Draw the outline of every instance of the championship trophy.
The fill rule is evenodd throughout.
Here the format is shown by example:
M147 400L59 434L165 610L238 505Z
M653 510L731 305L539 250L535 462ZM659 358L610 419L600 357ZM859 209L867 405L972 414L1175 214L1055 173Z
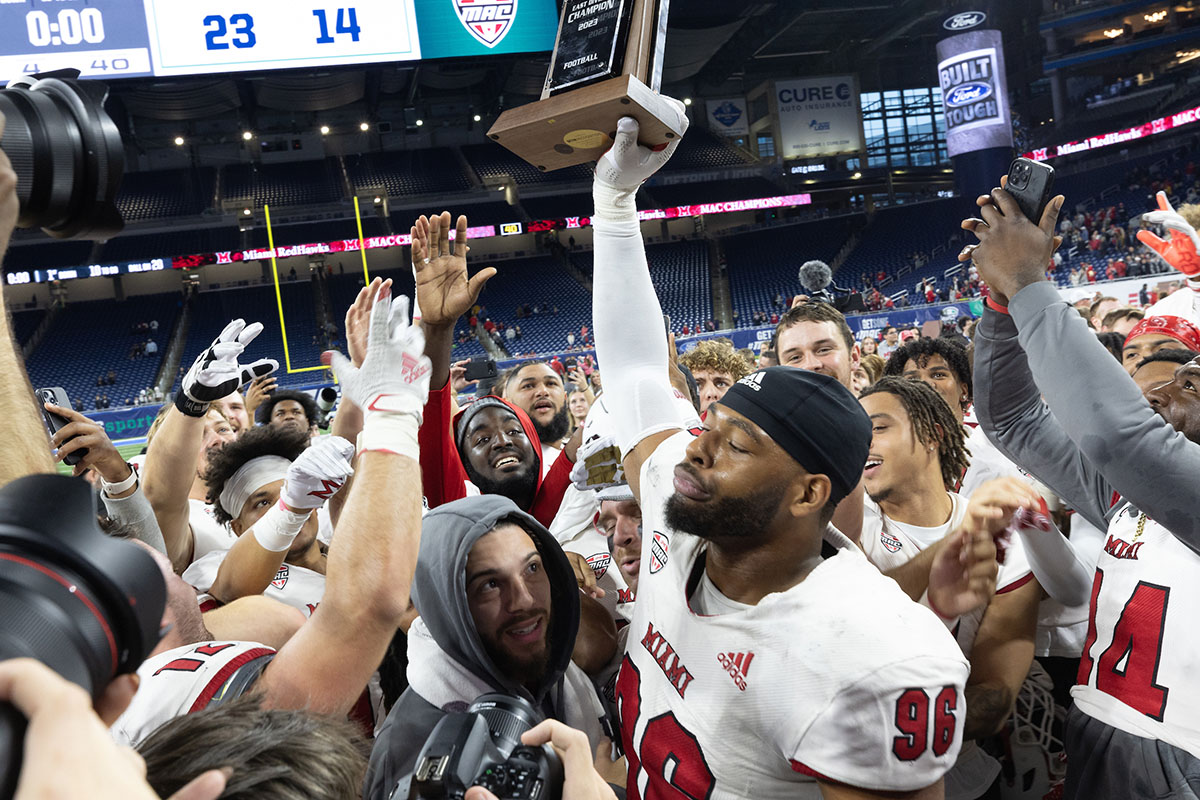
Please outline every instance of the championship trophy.
M669 0L565 0L550 68L540 100L502 113L488 132L488 136L543 172L597 160L612 144L618 120L625 115L636 118L640 124L639 142L650 147L662 147L683 134L676 122L677 114L658 93L660 89Z

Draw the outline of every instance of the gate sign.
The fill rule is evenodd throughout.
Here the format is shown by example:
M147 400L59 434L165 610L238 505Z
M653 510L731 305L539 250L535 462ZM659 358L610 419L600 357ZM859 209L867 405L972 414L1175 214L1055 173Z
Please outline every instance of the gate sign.
M981 30L950 37L937 44L939 83L941 88L949 156L954 156L982 149L1012 146L1012 134L1007 93L1001 35L997 30Z

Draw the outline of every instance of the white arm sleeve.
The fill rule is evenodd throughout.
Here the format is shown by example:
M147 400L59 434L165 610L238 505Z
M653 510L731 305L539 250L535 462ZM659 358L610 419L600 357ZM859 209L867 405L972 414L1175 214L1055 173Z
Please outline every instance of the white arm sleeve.
M1051 523L1049 531L1022 527L1018 529L1025 551L1026 558L1035 577L1050 597L1066 606L1077 606L1089 602L1093 576L1093 572L1073 545Z
M667 375L668 347L662 320L662 310L651 281L634 200L637 187L620 189L598 177L593 188L595 211L592 222L594 235L593 321L597 358L603 369L606 400L610 408L616 441L624 456L649 435L684 427ZM621 127L613 150L626 146L636 147L636 128Z

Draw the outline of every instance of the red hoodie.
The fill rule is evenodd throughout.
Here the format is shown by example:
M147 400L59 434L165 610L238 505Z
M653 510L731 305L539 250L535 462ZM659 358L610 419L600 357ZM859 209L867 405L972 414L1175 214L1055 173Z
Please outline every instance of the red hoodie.
M431 391L423 412L423 421L419 431L420 461L424 494L430 509L467 496L465 484L469 479L458 450L454 434L463 411L451 418L451 386L449 381L443 388ZM543 468L540 442L532 422L523 410L502 399L500 400L517 416L529 440L537 461L538 482L532 506L525 510L542 524L549 527L558 510L565 492L570 484L570 474L573 464L564 452L560 452L549 473L542 477Z

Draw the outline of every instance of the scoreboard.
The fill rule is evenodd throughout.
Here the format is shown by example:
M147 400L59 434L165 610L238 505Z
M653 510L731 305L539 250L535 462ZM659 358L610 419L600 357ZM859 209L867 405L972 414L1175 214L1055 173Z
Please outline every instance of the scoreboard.
M106 79L125 77L172 76L344 65L552 50L557 22L555 0L185 0L0 0L0 82L22 75L67 68L79 69L83 77Z

